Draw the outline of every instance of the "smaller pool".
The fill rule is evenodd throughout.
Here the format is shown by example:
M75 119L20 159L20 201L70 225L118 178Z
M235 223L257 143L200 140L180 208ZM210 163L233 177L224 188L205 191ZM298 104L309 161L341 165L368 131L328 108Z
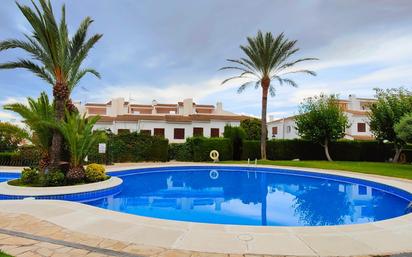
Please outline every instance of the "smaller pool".
M3 182L8 181L14 179L16 179L20 177L20 174L15 172L8 172L4 171L6 172L0 172L0 182Z

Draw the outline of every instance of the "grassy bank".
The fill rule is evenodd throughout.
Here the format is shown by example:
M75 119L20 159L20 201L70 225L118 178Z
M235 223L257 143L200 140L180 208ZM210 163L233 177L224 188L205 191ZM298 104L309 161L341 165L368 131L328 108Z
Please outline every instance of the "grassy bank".
M0 252L0 257L12 257L12 256L5 253L1 251Z
M394 177L410 179L412 180L412 164L395 164L391 163L369 162L359 162L337 161L333 162L321 161L281 161L259 160L257 164L264 165L291 166L298 167L316 168L323 169L340 170L363 173L380 175ZM247 161L225 161L220 163L237 164L247 164Z

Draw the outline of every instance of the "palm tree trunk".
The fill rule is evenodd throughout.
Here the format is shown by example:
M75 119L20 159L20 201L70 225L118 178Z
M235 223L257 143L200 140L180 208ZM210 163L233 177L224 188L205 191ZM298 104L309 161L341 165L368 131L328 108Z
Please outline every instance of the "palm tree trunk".
M54 130L53 134L51 150L50 157L50 163L51 167L56 168L58 168L60 164L62 148L63 138L61 134L58 130ZM56 120L58 122L62 120L64 115L64 104L62 100L57 100L56 98L55 102Z
M53 89L53 94L54 98L55 118L56 122L59 122L63 120L65 111L67 100L69 96L69 92L68 88L66 84L61 82L57 82ZM50 155L50 166L53 168L59 168L61 160L61 156L63 144L63 137L58 130L54 130L53 134L51 150Z
M262 161L267 159L266 153L266 149L267 129L267 103L268 91L270 83L270 79L269 78L265 78L261 80L262 92L262 100L261 121L261 157Z

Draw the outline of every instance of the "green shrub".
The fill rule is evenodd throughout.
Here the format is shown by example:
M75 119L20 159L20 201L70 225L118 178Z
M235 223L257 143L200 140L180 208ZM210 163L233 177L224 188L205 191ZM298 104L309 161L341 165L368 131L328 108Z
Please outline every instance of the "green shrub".
M382 162L388 160L393 154L393 144L389 143L381 143L377 141L367 141L345 140L334 142L330 144L330 153L332 158L337 161L367 161ZM273 160L289 160L293 159L310 160L325 160L325 155L321 145L308 141L299 139L285 140L274 139L267 142L267 149L268 159ZM412 162L412 154L410 154L407 148L404 152L408 162ZM243 159L249 158L243 154Z
M232 145L232 153L233 155L231 159L236 160L240 160L242 156L243 146L244 139L246 138L246 134L243 128L241 127L233 127L227 124L224 128L224 138L226 138L230 140Z
M168 161L168 140L161 137L151 137L151 145L148 156L147 154L145 160L155 161L159 161L164 162Z
M65 177L64 173L59 170L55 169L57 170L52 170L42 176L40 179L43 186L60 186L65 184Z
M210 138L196 137L194 138L189 138L186 143L191 145L193 152L193 161L197 162L206 161L211 161L210 156L210 152L213 150L217 150L219 153L219 160L223 161L224 160L232 160L233 152L231 140L226 138Z
M243 140L242 159L243 160L251 159L250 160L260 159L261 155L260 146L260 141L258 140L245 140L244 142Z
M105 180L107 177L106 175L104 166L99 164L93 163L94 164L89 164L86 168L85 172L86 180L89 182L96 182Z
M186 161L192 161L193 159L193 152L192 145L187 143L172 143L170 144L169 145L169 160Z
M24 168L21 174L21 175L20 179L22 183L29 185L30 184L34 184L38 182L39 177L39 173L38 169L34 168Z
M36 166L38 163L40 159L40 155L39 151L35 148L30 146L31 147L22 147L16 152L1 152L0 155L0 166Z
M113 162L128 162L151 161L168 161L168 140L163 138L135 132L131 133L120 133L117 135L100 131L99 133L104 133L105 136L101 136L101 137L96 145L92 147L92 150L88 157L89 162L102 163L109 164ZM98 143L106 143L106 154L102 154L98 153Z
M321 160L325 159L325 155L321 146L318 144L305 140L294 139L292 140L283 140L285 139L277 140L276 139L268 141L267 146L267 153L268 159L273 160L290 160L294 159L309 160Z

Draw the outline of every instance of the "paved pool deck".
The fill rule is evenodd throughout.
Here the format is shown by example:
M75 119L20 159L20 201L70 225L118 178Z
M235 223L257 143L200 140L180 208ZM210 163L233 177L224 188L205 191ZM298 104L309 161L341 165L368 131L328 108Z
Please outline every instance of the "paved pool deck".
M44 236L49 239L62 241L51 241L64 247L83 249L87 253L78 256L120 256L119 253L129 253L132 248L134 256L308 256L382 256L403 253L412 253L412 213L392 219L365 224L315 227L265 227L207 224L156 219L122 213L98 208L79 203L53 200L8 200L0 202L0 228L7 231L0 230L0 248L17 256L31 256L24 253L33 252L34 256L47 256L38 254L36 250L17 253L4 246L2 238L3 232L7 232L8 236L17 235L12 232L23 232L29 235ZM348 172L301 168L292 169L341 175L369 180L390 185L412 192L412 181L403 179L392 178ZM148 167L167 166L202 165L210 166L214 164L186 163L140 163L111 166L108 170L113 171ZM105 252L99 249L114 250L101 243L106 240L124 245L115 252ZM67 236L60 235L59 231L71 234ZM80 245L69 245L70 242L80 243ZM285 168L265 165L264 167ZM19 251L17 246L15 251Z

